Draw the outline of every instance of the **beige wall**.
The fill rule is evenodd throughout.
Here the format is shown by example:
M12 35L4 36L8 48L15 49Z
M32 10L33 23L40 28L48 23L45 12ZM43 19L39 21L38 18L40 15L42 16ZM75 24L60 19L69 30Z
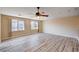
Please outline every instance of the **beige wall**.
M43 21L39 21L39 32L43 32Z
M66 17L57 19L49 20L43 22L43 28L44 26L43 30L45 33L49 33L59 35L67 36L77 38L79 38L79 16L74 16L72 17Z
M17 17L10 16L4 15L2 15L1 18L2 24L1 22L1 26L2 32L1 30L2 34L2 37L1 35L2 39L0 40L5 40L9 38L18 37L18 36L27 35L31 34L36 33L39 31L37 30L31 30L31 23L30 25L31 21L30 19L29 19ZM24 20L25 24L25 30L24 31L20 31L12 32L11 29L11 19L15 19L20 20L18 19L23 20ZM42 32L41 21L39 21L39 25L40 23L39 28L40 31L38 32Z
M1 41L1 14L0 16L0 43Z
M9 37L9 33L10 31L9 28L10 27L9 23L10 25L9 20L10 20L9 17L8 17L1 15L1 31L2 29L1 34L2 39L5 39Z

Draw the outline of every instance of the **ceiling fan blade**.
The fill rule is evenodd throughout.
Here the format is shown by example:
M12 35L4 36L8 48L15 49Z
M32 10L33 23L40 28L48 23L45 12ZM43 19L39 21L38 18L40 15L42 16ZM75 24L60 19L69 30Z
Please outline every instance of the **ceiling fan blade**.
M48 17L48 15L44 15L39 13L38 11L36 14L36 16L43 16Z
M48 17L48 15L42 15L40 16Z

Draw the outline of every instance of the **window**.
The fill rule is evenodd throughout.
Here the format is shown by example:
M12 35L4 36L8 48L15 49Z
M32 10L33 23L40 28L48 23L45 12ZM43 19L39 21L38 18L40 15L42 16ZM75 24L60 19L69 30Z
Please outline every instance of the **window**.
M37 29L38 29L38 21L31 21L31 28L32 30Z
M21 20L12 19L12 32L15 31L19 31L24 30L24 22L25 21Z
M18 24L18 29L20 30L24 30L24 21L19 21Z
M17 31L18 30L17 27L18 27L17 24L17 20L13 19L12 20L12 31Z

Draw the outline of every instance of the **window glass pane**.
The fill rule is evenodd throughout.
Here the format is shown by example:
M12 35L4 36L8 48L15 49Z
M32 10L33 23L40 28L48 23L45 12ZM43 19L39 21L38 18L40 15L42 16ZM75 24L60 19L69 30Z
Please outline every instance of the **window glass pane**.
M31 29L35 29L34 25L34 21L31 21Z
M33 30L34 29L38 29L38 21L31 21L31 29Z
M18 21L18 30L24 30L24 21Z
M12 31L17 31L17 20L13 19L12 20Z
M35 28L38 29L38 22L35 23Z

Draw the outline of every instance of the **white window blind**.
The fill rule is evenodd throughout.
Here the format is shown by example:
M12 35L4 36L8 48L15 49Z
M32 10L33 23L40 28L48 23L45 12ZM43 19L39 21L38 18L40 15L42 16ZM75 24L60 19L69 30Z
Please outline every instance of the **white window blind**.
M12 19L12 31L17 31L17 29L18 31L17 26L18 28L17 23L18 25L17 20L13 19Z
M24 22L25 21L21 20L12 19L12 32L15 31L21 31L25 29L24 26Z
M38 29L38 21L31 21L31 30Z

